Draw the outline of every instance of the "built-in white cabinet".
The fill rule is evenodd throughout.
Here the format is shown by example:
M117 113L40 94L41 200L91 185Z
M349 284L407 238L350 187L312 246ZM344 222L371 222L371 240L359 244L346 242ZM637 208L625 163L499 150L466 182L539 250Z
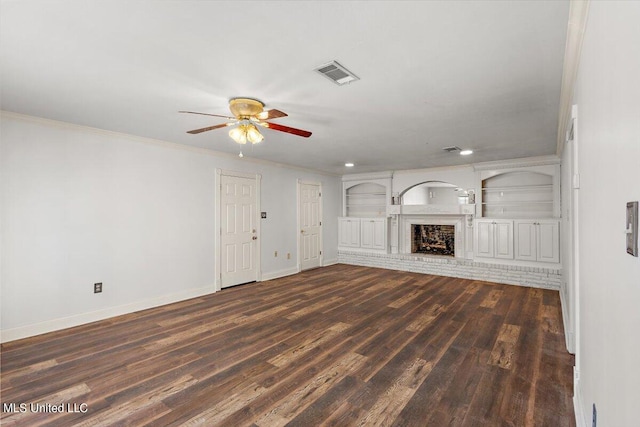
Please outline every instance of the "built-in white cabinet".
M387 207L392 202L390 197L392 172L381 172L381 173L349 175L343 177L343 217L339 217L339 248L350 249L357 249L363 252L387 252L387 240L388 228Z
M342 247L352 248L356 248L360 247L360 242L361 224L359 218L343 217L338 219L339 229L339 246Z
M360 222L361 224L361 247L363 248L377 250L386 250L387 242L387 229L386 225L387 221L385 218L361 218Z
M559 240L559 221L543 219L537 220L477 219L475 223L475 256L481 258L489 258L510 260L555 263L560 263L559 254L560 249Z
M387 236L388 230L386 218L364 218L342 217L338 219L339 229L339 247L346 248L359 248L374 251L387 251Z
M560 164L558 159L548 157L542 158L490 162L474 165L480 190L478 194L474 236L475 257L480 258L504 259L508 264L532 265L532 263L560 263L560 237L559 233L560 201Z
M555 220L514 220L515 234L515 259L519 260L556 263L559 263L559 221Z
M507 220L491 220L484 219L480 220L476 220L475 229L475 255L478 257L505 259L513 259L513 221Z

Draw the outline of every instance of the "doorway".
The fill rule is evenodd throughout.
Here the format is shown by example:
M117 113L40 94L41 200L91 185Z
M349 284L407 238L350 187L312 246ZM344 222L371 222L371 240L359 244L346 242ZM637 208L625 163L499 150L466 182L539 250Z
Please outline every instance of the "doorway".
M298 246L299 268L301 271L313 268L320 267L322 263L322 213L321 184L314 182L306 182L298 180L298 221L300 233Z
M221 171L219 169L219 210L220 226L219 253L219 272L220 288L224 288L254 281L260 281L260 250L259 239L260 233L258 215L259 209L260 175Z

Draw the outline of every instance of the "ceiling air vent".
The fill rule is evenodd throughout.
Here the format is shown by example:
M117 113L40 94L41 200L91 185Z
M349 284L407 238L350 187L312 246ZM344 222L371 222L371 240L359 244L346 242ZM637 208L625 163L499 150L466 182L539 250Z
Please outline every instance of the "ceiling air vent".
M338 85L342 85L350 83L360 79L356 75L351 72L341 65L336 61L331 62L323 65L314 70L326 77Z
M456 146L452 146L448 147L444 147L443 150L448 152L452 152L461 151L461 148Z

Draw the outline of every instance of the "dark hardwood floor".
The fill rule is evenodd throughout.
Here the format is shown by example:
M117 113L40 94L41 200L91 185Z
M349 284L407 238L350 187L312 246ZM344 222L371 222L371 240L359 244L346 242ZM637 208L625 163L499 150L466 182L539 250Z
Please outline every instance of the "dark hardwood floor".
M565 349L558 292L553 291L347 265L335 265L280 279L232 288L214 294L53 333L1 345L1 375L2 425L95 426L99 425L312 426L320 425L471 426L573 426L572 389L573 358ZM31 404L40 404L49 411L31 412Z

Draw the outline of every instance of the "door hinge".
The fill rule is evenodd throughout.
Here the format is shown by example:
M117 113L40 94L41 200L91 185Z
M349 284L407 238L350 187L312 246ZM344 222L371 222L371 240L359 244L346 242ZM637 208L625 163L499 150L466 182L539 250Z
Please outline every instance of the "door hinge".
M320 221L319 223L320 227L322 225L322 221Z
M322 251L319 251L319 254L322 255Z
M321 192L319 192L319 197L321 197Z

